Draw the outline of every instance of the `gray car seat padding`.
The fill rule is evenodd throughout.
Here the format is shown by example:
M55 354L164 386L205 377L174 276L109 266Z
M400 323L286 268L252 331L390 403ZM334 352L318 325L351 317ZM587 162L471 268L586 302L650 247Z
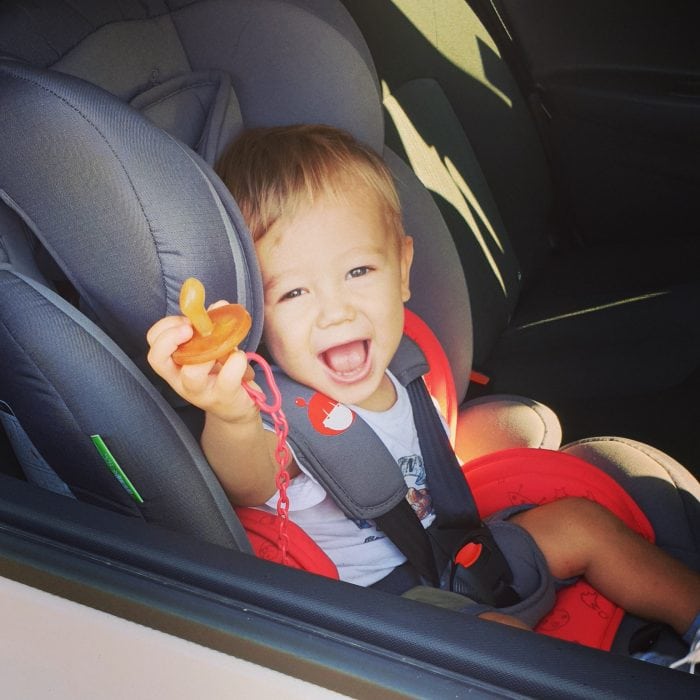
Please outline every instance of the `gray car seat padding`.
M45 282L44 277L37 264L35 254L36 241L20 217L0 202L0 263L9 263L18 271L37 281Z
M472 334L471 311L467 284L452 240L435 202L410 168L387 147L382 154L394 177L401 203L404 227L407 234L413 236L415 252L410 281L411 297L407 303L408 307L426 321L441 343L449 360L455 383L456 391L460 401L466 393L472 364Z
M191 147L208 163L213 164L231 141L244 128L239 105L228 75L222 71L199 71L177 76L163 83L159 83L135 96L129 103L165 131Z
M71 77L31 68L12 61L0 63L0 102L6 125L0 145L0 198L23 219L77 289L84 307L131 357L144 357L146 330L161 316L178 312L179 289L185 277L196 276L205 283L209 300L224 299L246 305L255 322L244 348L256 348L263 324L261 283L252 242L233 199L207 165L192 152L133 110L97 87ZM45 137L41 148L37 148L36 135Z
M193 73L225 72L230 78L247 127L313 121L333 124L351 130L356 136L380 151L383 143L383 123L375 79L357 48L364 45L346 13L323 9L318 2L287 3L276 0L190 0L186 2L82 2L79 13L62 3L40 0L30 17L10 1L0 11L0 53L89 80L128 103L151 89ZM216 149L219 154L229 139L221 137ZM320 17L332 15L334 27ZM199 137L194 134L190 147L196 147ZM232 137L238 126L229 124ZM336 26L350 34L349 40Z
M240 124L247 127L308 121L324 122L348 129L359 139L382 153L384 129L381 103L366 44L346 11L340 5L309 0L286 2L232 0L228 2L200 1L168 4L167 9L155 2L116 8L113 2L93 3L75 25L66 21L67 8L40 1L42 12L34 13L31 34L36 43L21 42L11 28L27 30L17 12L0 15L0 41L6 53L83 78L144 109L161 126L170 129L206 157L205 144L222 147L228 135L234 136ZM406 229L416 240L417 253L413 270L413 297L408 306L427 319L451 360L460 398L466 391L471 363L471 317L466 284L451 237L432 199L410 169L391 153L386 154L403 200ZM62 24L70 39L54 36L53 26ZM208 114L192 106L200 99L204 99ZM104 309L94 310L92 315L103 324ZM232 297L213 290L211 298ZM230 76L231 92L227 89L226 76ZM194 192L184 206L196 200ZM186 91L178 93L179 80ZM208 125L199 136L200 124ZM43 41L56 50L41 47ZM123 346L121 337L113 336Z
M223 491L192 436L166 402L113 341L61 297L5 265L0 265L0 345L3 349L3 361L0 365L0 397L10 406L37 449L78 499L135 516L180 532L184 532L221 545L250 551L247 538ZM138 504L113 475L94 446L89 436L99 434L143 500Z

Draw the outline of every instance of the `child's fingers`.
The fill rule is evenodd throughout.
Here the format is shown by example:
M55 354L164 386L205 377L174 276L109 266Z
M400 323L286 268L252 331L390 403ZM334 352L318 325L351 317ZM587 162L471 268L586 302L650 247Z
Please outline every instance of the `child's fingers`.
M146 338L148 345L151 346L155 343L159 336L171 329L191 325L184 316L169 316L161 319L157 322L147 331Z
M190 397L194 399L209 389L211 382L210 375L216 361L213 360L208 362L182 366L179 372L179 381L184 392Z
M168 382L172 383L178 370L177 366L171 356L178 346L192 337L193 330L189 323L177 323L163 326L152 335L152 343L147 358L148 362L155 371Z
M240 350L231 354L220 368L217 378L218 384L225 390L232 390L239 387L244 379L249 366L245 354Z
M228 305L229 303L228 301L222 300L218 300L208 306L208 310L210 310L224 306Z
M170 328L177 326L181 323L181 317L175 316L169 316L160 319L149 328L146 334L147 345L152 346L159 335Z

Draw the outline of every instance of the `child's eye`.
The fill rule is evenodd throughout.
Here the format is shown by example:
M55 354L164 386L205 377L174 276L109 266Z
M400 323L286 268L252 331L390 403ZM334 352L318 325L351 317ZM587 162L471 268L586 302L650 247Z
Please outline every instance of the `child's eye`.
M352 269L348 272L347 276L350 278L354 278L363 276L369 273L372 268L368 266L361 266Z
M304 290L300 288L296 288L284 294L280 297L280 301L284 301L289 300L296 298L300 296L304 293Z

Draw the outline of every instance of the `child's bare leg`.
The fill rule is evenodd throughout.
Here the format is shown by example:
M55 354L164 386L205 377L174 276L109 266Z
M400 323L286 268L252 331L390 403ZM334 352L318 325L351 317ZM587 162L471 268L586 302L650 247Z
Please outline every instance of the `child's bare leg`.
M680 634L684 634L700 610L700 575L687 567L641 537L605 508L587 499L566 498L516 514L511 519L529 532L540 547L553 575L563 579L579 575L584 576L593 587L625 610L646 619L667 622Z

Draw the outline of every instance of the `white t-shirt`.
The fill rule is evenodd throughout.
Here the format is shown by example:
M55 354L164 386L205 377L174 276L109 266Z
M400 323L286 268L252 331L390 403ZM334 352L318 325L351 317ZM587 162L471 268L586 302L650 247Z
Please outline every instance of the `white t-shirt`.
M287 492L290 502L289 517L313 539L336 565L341 580L368 587L381 579L407 560L398 548L369 520L350 520L322 487L307 471L303 462L293 455L303 473L291 480ZM426 482L426 476L409 398L406 389L387 371L396 389L397 400L391 408L382 412L369 411L355 406L350 406L375 432L401 467L408 489L407 498L419 516L424 527L429 527L435 516ZM262 508L276 513L277 493Z

